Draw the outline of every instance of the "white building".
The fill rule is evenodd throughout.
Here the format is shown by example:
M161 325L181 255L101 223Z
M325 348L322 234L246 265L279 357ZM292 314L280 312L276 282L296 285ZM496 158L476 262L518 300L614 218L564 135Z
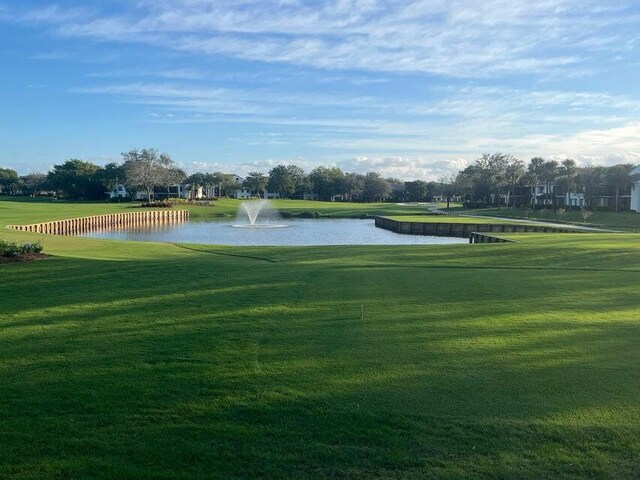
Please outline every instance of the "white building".
M632 183L631 189L630 208L633 211L640 212L640 166L638 166L629 173L629 177Z
M127 189L126 191L125 185L121 184L117 184L111 191L107 192L109 199L119 198L123 198L128 196Z
M205 197L205 193L207 193L203 187L196 187L194 190L193 186L186 184L176 184L171 186L168 195L166 189L159 190L154 192L152 195L158 199L173 198L178 198L201 199ZM112 191L106 193L109 197L109 199L130 197L130 193L126 189L125 185L121 184L117 184ZM138 190L132 195L132 199L138 201L147 200L147 194L146 190Z
M583 193L575 192L568 192L560 195L556 194L556 184L552 182L550 184L540 183L533 187L531 193L534 199L534 203L537 205L553 205L555 200L555 205L566 207L581 207L585 206L585 197Z
M243 186L242 186L244 179L237 175L233 174L234 180L237 185L236 189L229 191L229 196L233 198L240 199L245 199L252 198L258 196L258 193L251 190ZM270 192L266 191L261 195L265 199L274 199L281 198L279 194L275 192Z

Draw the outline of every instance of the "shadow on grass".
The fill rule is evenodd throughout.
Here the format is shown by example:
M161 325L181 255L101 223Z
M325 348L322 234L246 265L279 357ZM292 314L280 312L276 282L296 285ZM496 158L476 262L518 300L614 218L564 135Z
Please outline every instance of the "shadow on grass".
M639 307L633 293L640 282L637 272L595 271L580 275L571 272L520 270L394 268L371 270L357 268L358 262L369 262L382 250L313 251L265 249L257 252L281 260L272 264L244 257L199 254L156 260L107 261L63 259L9 269L10 281L1 284L0 417L1 477L191 478L633 478L640 449L638 362L640 356ZM418 252L407 250L400 256L427 264ZM377 261L402 261L391 254ZM353 262L349 268L335 268L343 262Z

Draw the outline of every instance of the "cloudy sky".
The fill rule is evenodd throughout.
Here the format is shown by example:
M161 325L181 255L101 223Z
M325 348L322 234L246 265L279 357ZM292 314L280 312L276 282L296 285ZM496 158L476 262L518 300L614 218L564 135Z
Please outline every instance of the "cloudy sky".
M527 161L534 154L595 164L640 163L640 4L635 0L482 0L314 0L131 0L71 1L0 0L0 166L11 167L22 173L44 170L73 156L102 164L119 159L121 151L150 145L168 153L187 170L265 171L277 163L296 163L307 168L326 163L361 173L373 169L395 177L436 179L456 171L484 152L509 152Z

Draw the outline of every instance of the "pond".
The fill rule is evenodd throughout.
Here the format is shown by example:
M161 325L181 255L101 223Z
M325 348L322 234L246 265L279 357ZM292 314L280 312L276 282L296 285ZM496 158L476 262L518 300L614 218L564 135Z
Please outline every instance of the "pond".
M132 228L93 231L80 236L95 238L143 241L248 246L311 246L334 245L370 245L453 244L468 243L467 238L403 235L375 227L373 220L350 219L287 219L280 222L288 226L280 228L237 228L238 221L191 221L186 223L157 225Z

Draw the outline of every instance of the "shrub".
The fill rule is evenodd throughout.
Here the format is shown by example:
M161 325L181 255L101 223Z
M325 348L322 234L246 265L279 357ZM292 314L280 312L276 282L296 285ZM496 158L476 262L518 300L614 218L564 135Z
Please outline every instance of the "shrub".
M43 248L40 242L19 244L14 242L8 242L0 238L0 256L8 258L15 258L23 255L30 254L37 254L42 252Z
M152 201L154 202L149 202L141 204L140 207L145 208L170 208L172 207L172 203L167 201Z

